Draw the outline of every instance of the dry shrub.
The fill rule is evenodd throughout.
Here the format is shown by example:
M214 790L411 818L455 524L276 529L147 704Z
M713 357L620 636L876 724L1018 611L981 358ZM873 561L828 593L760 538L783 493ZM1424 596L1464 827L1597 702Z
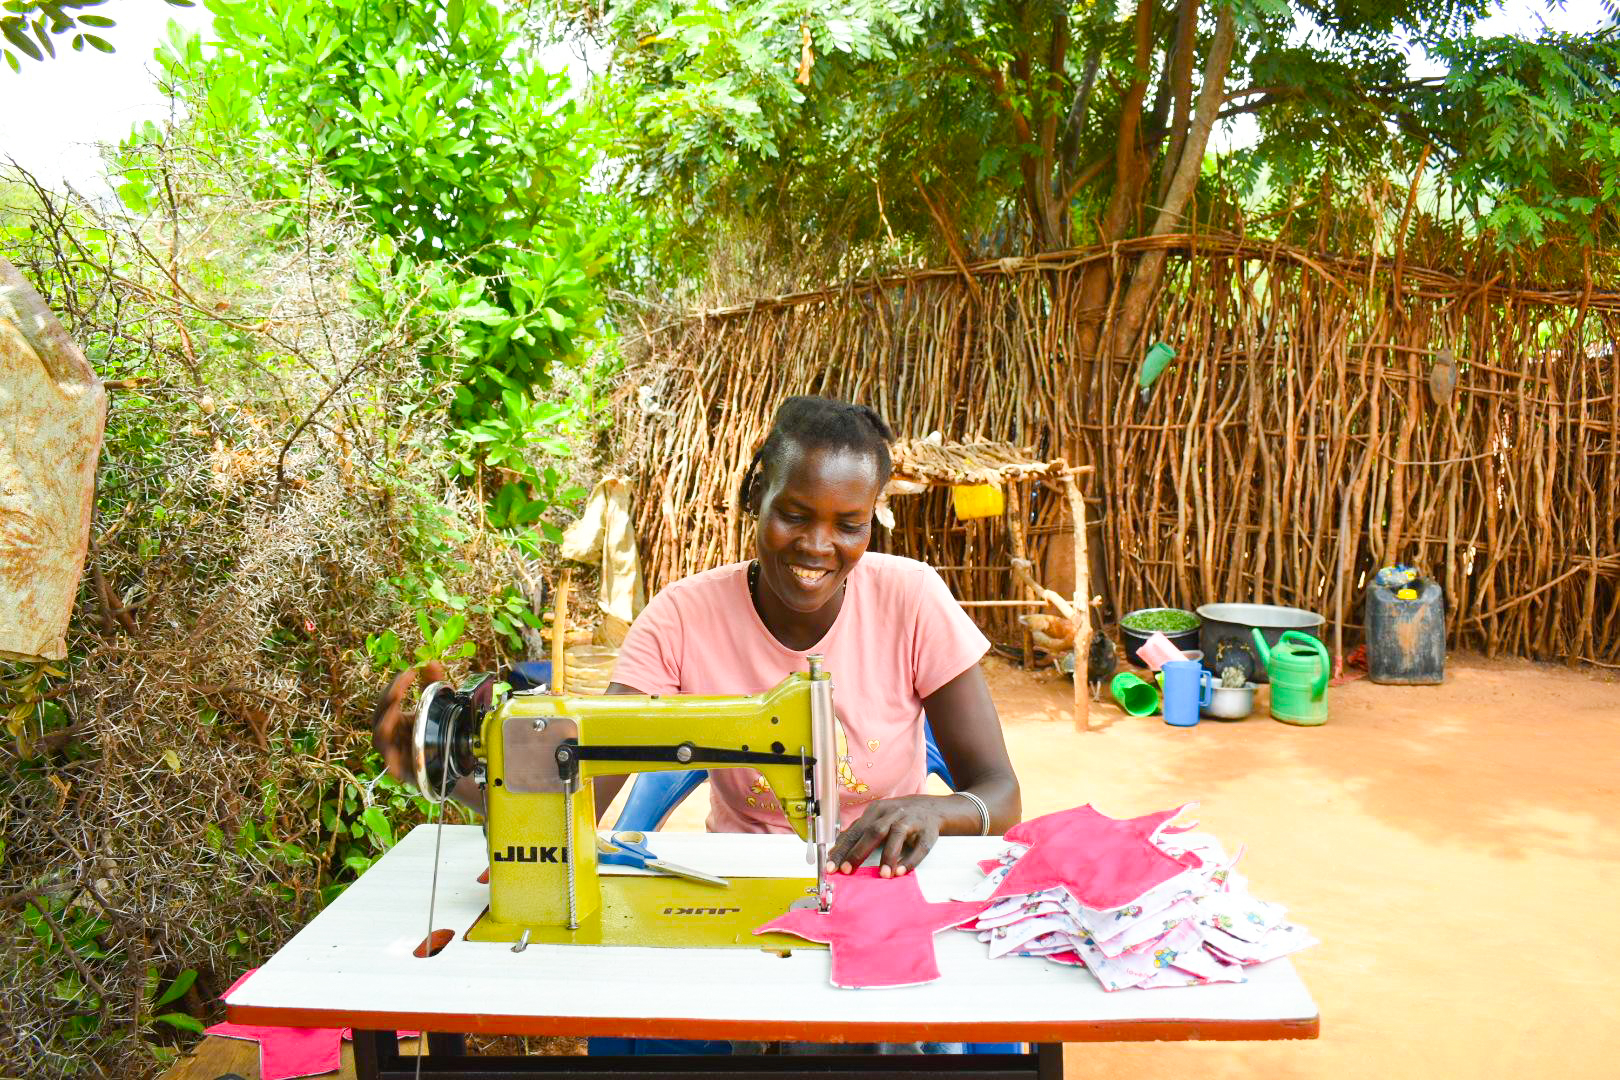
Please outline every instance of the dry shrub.
M374 802L395 827L417 819L422 804L368 782L369 710L385 675L366 650L366 635L393 628L403 641L416 640L414 592L429 575L474 600L503 589L514 569L509 553L480 532L475 499L446 482L439 412L448 392L422 362L446 331L410 314L409 304L361 315L353 269L370 241L352 206L313 179L304 206L288 207L235 190L205 162L176 159L171 216L132 222L43 189L18 172L0 172L0 248L34 281L113 389L92 550L62 679L13 668L8 703L35 702L23 734L0 749L0 1077L149 1076L185 1035L153 1012L219 1019L218 992L292 934L378 846L358 818ZM156 1008L156 999L188 970L199 977L178 999ZM296 226L272 241L264 222L291 214ZM480 661L493 661L491 641L479 640Z

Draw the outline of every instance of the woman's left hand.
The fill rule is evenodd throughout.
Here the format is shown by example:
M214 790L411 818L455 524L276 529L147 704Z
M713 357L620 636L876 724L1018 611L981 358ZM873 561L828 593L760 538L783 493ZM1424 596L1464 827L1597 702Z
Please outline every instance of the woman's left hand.
M913 795L873 801L853 824L844 829L829 854L828 871L835 873L851 873L880 848L880 874L885 877L904 875L917 867L934 844L947 824L955 815L947 797L931 795Z

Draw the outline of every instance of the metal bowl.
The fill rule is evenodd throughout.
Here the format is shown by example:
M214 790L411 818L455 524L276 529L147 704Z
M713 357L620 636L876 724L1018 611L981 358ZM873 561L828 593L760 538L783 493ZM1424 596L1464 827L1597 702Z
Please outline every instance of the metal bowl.
M1226 687L1218 685L1213 688L1211 704L1202 708L1203 716L1211 718L1225 720L1236 720L1245 718L1252 713L1254 694L1258 684L1248 681L1243 687Z

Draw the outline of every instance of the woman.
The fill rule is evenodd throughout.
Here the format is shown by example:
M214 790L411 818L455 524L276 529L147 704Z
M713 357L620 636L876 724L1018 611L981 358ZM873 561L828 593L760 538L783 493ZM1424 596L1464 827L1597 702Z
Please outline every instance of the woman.
M932 568L913 560L868 552L876 502L890 475L889 428L871 408L812 397L785 400L743 480L741 503L757 517L756 558L684 578L661 591L635 621L618 657L609 694L751 694L765 691L819 652L833 678L835 711L846 747L840 758L842 832L830 855L829 871L850 873L875 852L884 877L914 870L941 834L1000 833L1021 819L1019 790L979 660L989 645ZM751 769L715 769L710 774L711 799L709 831L782 832L790 828L768 789ZM374 739L394 776L405 776L409 735L398 708L415 673L401 675L378 705ZM923 716L959 788L950 796L926 795ZM622 777L597 780L596 799L600 815L625 781ZM442 678L432 666L423 675Z

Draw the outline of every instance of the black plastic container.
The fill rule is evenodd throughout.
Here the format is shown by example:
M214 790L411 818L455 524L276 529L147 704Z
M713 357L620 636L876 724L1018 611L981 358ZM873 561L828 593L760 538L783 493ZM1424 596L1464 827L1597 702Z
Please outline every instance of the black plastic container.
M1184 652L1199 650L1200 624L1196 615L1183 609L1162 607L1137 610L1129 613L1121 619L1119 627L1122 642L1129 662L1138 667L1147 667L1146 663L1139 656L1138 649L1155 631L1133 629L1124 625L1124 621L1135 615L1157 612L1173 612L1189 616L1195 620L1195 625L1187 630L1165 635L1173 645Z
M1440 684L1444 676L1445 645L1444 604L1443 590L1436 582L1429 581L1412 587L1418 594L1415 599L1401 599L1393 588L1375 585L1367 590L1364 609L1364 624L1370 681L1384 684Z

